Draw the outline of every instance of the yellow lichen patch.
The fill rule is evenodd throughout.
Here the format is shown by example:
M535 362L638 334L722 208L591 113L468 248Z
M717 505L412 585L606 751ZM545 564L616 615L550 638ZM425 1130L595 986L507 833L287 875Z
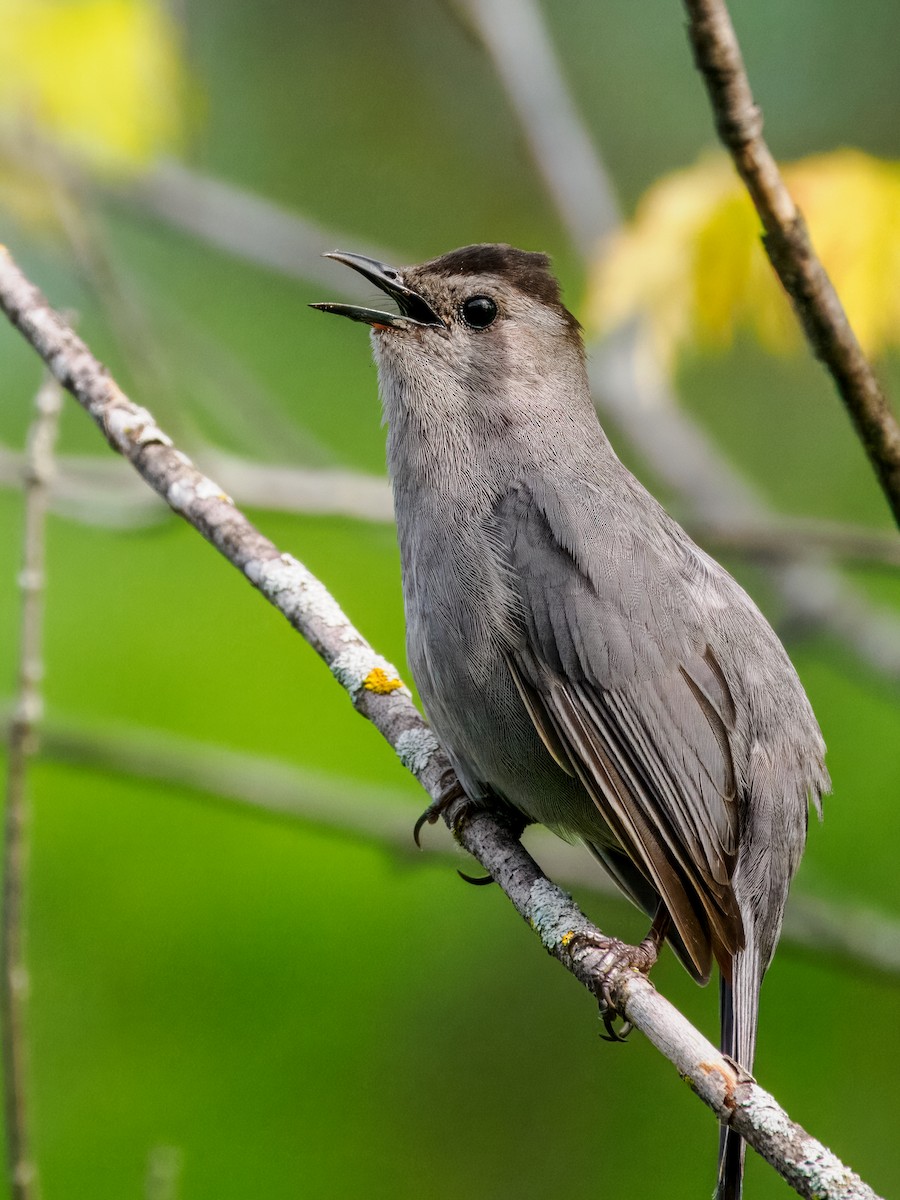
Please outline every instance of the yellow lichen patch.
M715 154L658 181L644 195L631 222L615 235L598 259L589 284L587 326L603 333L637 318L649 332L656 353L668 364L686 347L728 347L740 327L749 328L768 349L783 353L803 345L797 321L762 248L760 220L728 157ZM808 225L813 241L866 353L875 355L900 342L900 166L848 148L784 166L784 179Z
M388 694L403 687L402 680L397 677L390 677L382 667L375 667L367 674L363 682L365 689L380 695Z
M575 937L574 931L569 931L561 936L560 942L563 947L568 947Z

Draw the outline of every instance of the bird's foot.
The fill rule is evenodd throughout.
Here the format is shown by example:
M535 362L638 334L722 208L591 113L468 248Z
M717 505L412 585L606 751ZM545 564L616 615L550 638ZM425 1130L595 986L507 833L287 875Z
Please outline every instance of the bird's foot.
M413 836L416 846L421 848L420 834L422 829L426 824L433 825L441 818L447 809L457 802L467 800L464 791L458 779L454 778L451 782L426 809L416 821L413 832Z
M448 821L452 830L456 835L469 810L485 809L485 801L476 803L470 800L457 778L454 775L438 796L419 817L414 826L413 835L416 845L421 849L420 833L426 824L433 825L450 810L452 811ZM520 838L528 822L524 815L512 807L498 802L491 810L498 819L502 819L515 837ZM491 874L476 877L459 870L457 872L465 882L480 886L495 882Z
M583 933L576 936L576 940L582 944L591 946L603 952L595 968L601 978L595 992L606 1033L600 1036L605 1040L615 1042L625 1042L633 1027L631 1023L620 1009L613 995L613 978L624 970L631 970L647 976L657 961L669 924L668 913L660 906L646 937L637 945L630 945L615 939L599 938ZM620 1019L623 1024L617 1028L615 1022Z

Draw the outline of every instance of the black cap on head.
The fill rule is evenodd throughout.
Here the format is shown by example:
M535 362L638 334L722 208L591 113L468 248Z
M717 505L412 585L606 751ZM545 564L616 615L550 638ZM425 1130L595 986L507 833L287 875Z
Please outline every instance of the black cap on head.
M580 328L578 322L563 305L558 281L552 271L550 257L544 253L525 251L503 243L497 244L477 244L461 248L424 263L413 269L448 277L484 274L497 276L512 285L524 294L558 310L576 330Z

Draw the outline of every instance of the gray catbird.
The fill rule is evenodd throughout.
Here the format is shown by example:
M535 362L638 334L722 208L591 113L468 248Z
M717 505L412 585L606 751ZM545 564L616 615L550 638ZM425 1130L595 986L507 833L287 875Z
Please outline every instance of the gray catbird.
M502 245L475 245L400 271L356 254L332 253L396 301L399 314L339 303L314 306L370 325L385 418L402 565L409 662L428 716L472 804L503 803L567 836L583 839L629 898L648 913L693 977L705 984L714 958L721 972L722 1049L749 1071L753 1066L759 988L780 932L788 889L805 845L808 806L829 789L822 736L797 675L773 630L739 584L687 536L617 458L596 418L588 387L580 326L564 306L547 257ZM720 1140L718 1197L733 1200L740 1196L744 1143L728 1130Z

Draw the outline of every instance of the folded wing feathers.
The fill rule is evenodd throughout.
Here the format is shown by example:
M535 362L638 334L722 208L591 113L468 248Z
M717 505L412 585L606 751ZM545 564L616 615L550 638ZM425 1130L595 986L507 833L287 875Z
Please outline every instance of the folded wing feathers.
M589 718L564 687L554 688L550 700L559 726L574 749L572 759L579 777L616 837L661 896L676 925L700 977L705 979L709 976L711 953L710 938L693 902L694 896L685 887L677 867L659 835L660 831L647 817L646 809L634 803L634 794L610 757Z
M727 681L710 647L693 645L671 626L665 593L645 598L643 608L629 592L638 580L622 571L625 592L607 590L602 576L583 572L571 549L555 537L551 519L527 491L509 494L496 510L506 532L497 539L508 548L510 570L522 597L524 642L507 656L514 681L543 743L562 769L579 778L619 842L661 896L700 974L708 974L712 953L730 975L730 958L743 944L743 925L731 884L738 838L738 789L730 741L736 714ZM650 624L643 636L634 620L640 611Z

